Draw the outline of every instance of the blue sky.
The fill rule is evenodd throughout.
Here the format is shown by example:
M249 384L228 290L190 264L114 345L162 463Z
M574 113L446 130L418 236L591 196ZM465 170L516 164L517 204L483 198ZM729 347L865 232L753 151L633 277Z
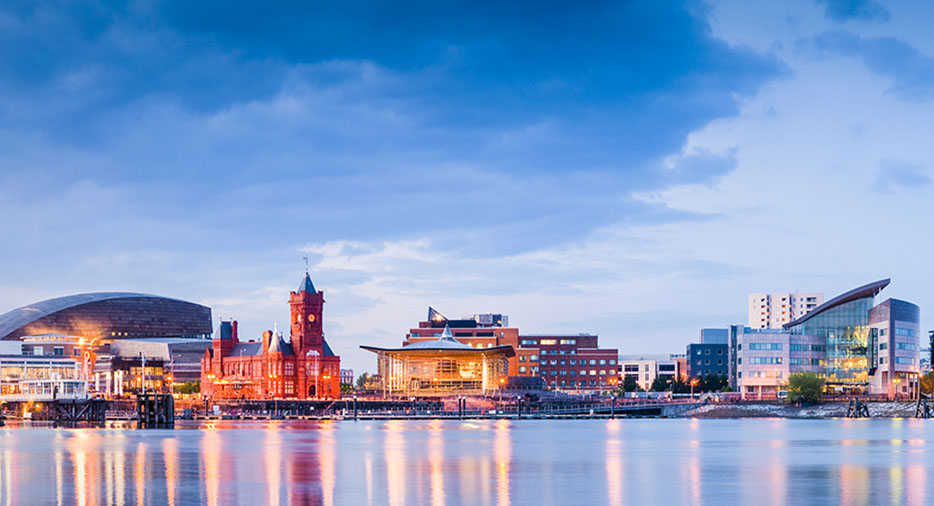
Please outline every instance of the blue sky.
M126 290L156 293L209 304L217 317L236 317L248 337L287 319L287 293L298 285L307 253L316 285L327 293L326 331L334 349L357 371L376 367L358 344L395 345L432 305L448 315L501 311L525 331L594 332L623 352L681 352L701 327L745 322L745 294L761 291L824 291L828 297L874 279L893 277L887 295L909 300L931 308L930 274L934 114L934 41L925 22L934 8L922 2L801 2L715 2L524 3L390 2L329 3L143 2L98 3L14 2L0 6L0 283L0 308L13 308L44 298L82 291Z

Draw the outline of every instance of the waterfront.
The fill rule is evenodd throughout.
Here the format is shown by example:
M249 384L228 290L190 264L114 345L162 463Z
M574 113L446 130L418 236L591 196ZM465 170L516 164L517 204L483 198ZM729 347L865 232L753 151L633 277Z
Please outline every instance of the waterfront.
M173 430L10 428L0 430L0 504L320 504L324 505L483 504L775 504L929 504L934 498L934 451L934 422L916 419L806 420L766 419L697 420L693 419L644 419L640 420L303 422L260 422L226 421L186 426Z

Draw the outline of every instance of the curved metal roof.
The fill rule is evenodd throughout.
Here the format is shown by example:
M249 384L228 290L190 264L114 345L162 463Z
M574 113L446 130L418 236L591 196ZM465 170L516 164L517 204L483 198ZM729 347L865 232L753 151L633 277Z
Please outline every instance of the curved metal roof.
M0 315L0 340L22 327L42 318L61 311L85 304L115 299L152 298L170 300L191 304L197 304L179 299L170 298L157 295L131 292L96 292L78 294L55 298L45 300L21 307Z
M515 353L512 346L504 345L487 348L476 348L459 342L454 339L449 327L446 326L440 338L436 340L432 340L422 341L398 348L382 348L367 346L361 346L361 348L371 351L411 352L426 351L476 353L483 354L489 352L498 353L503 352L508 356L513 356Z
M887 278L864 285L849 291L821 304L803 316L793 321L783 325L783 329L788 329L804 322L819 314L835 307L854 300L870 297L874 297L880 293L890 282L890 278Z

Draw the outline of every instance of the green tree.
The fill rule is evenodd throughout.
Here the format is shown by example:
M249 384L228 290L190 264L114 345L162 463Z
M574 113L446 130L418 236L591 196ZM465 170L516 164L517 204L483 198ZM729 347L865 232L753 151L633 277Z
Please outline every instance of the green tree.
M633 392L640 391L641 389L638 384L635 376L631 375L626 375L621 388L623 392Z
M192 394L200 392L200 381L189 381L191 382L177 383L173 385L173 392L181 394Z
M355 390L354 389L353 385L349 383L340 383L340 393L343 394L347 393L351 393Z
M357 377L356 382L356 388L360 390L365 389L367 384L369 381L369 373L362 373Z
M823 397L823 391L825 380L817 374L812 372L804 372L791 374L788 381L788 393L787 397L788 401L793 403L802 402L812 403L821 401Z
M656 392L661 392L669 390L671 386L668 381L664 376L656 376L650 388L651 391Z
M681 394L690 393L690 386L682 377L678 377L672 384L672 392L676 394Z

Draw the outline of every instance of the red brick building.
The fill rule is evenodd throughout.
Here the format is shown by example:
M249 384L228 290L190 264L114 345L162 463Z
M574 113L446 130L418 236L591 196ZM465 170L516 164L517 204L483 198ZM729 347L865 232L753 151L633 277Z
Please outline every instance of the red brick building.
M429 306L428 320L419 322L418 328L410 328L403 345L437 339L447 324L456 341L475 348L488 348L505 345L512 346L516 355L509 358L508 369L509 376L529 377L540 377L548 387L562 390L583 391L594 391L612 389L618 384L618 349L599 349L597 335L584 333L578 334L549 334L521 335L518 328L508 326L508 318L499 314L476 315L452 321Z
M333 353L324 338L322 323L324 296L323 291L316 291L307 271L298 290L290 293L291 321L290 340L286 342L278 332L265 331L261 341L239 341L236 321L222 322L220 330L202 359L201 388L202 395L213 398L248 398L259 399L290 398L295 399L338 398L340 393L340 358Z

